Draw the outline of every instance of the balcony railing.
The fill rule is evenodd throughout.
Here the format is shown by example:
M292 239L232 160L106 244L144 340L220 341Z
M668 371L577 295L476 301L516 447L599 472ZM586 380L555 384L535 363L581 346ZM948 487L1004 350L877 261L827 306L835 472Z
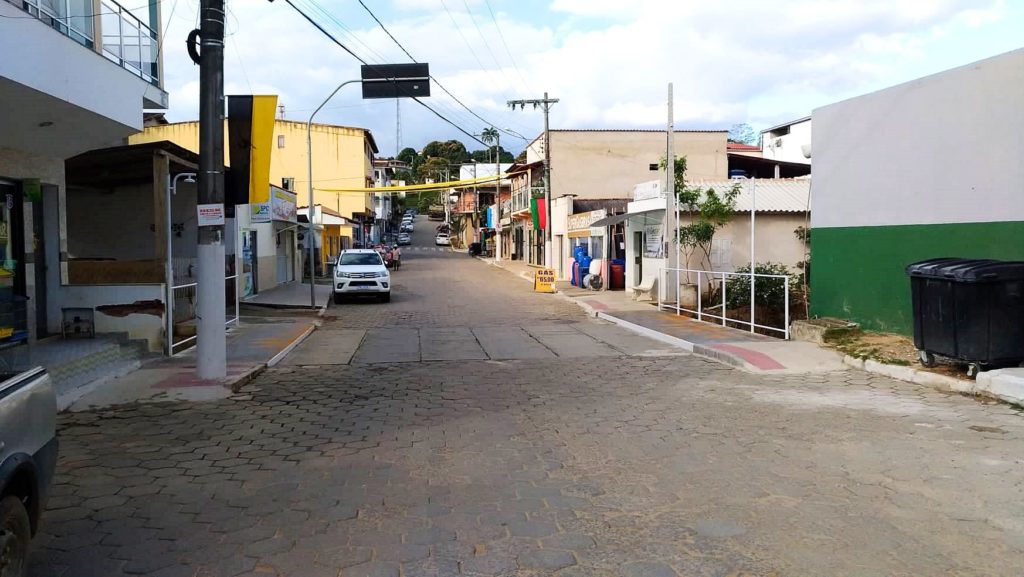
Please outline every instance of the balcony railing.
M107 58L153 85L159 86L159 37L154 29L114 0L101 0L99 15L93 13L93 0L7 0L67 37L84 46L100 52ZM96 28L100 31L101 37L98 44L95 35ZM98 16L99 26L93 26Z
M544 187L533 187L529 189L524 188L513 192L511 200L511 212L517 212L530 210L530 202L531 198L544 198Z
M102 0L101 7L102 49L104 56L139 76L150 84L159 86L159 60L158 37L156 31L114 0Z

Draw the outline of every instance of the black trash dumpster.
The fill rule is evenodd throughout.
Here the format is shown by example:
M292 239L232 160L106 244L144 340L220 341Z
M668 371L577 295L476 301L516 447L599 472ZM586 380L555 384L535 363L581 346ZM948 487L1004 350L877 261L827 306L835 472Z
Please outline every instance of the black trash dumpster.
M482 252L481 242L474 242L469 244L469 254L472 256L479 256Z
M991 366L1010 366L1024 362L1024 262L950 258L925 260L910 265L905 269L911 281L914 322L914 340L923 364L930 366L935 363L935 356L939 355L969 365L968 374L974 377L980 369Z

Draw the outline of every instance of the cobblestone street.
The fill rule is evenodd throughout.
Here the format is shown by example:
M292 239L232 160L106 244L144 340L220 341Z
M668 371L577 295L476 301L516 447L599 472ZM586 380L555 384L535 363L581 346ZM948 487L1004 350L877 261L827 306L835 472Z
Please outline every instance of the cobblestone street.
M138 404L61 416L59 474L32 558L32 575L194 577L247 575L310 577L541 576L571 577L1024 575L1024 500L1021 469L1024 423L1018 410L853 371L807 376L764 377L747 374L588 318L559 296L535 294L517 277L456 253L405 250L391 304L353 303L330 307L328 322L288 358L230 399L204 403Z

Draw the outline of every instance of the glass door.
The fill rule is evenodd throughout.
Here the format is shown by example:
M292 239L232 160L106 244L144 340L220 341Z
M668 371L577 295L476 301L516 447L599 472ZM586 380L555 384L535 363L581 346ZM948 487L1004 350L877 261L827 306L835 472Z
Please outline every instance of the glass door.
M18 188L12 183L0 181L0 344L27 340L27 298L25 294L25 283L23 271L23 257L24 249L21 213Z

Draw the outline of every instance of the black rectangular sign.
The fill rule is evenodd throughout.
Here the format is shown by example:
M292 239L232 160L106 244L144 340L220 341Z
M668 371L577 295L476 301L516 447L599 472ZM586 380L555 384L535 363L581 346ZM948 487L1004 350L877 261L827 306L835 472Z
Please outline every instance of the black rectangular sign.
M411 63L407 64L367 65L361 66L362 90L363 99L386 98L421 97L430 97L429 70L429 65L425 63Z

